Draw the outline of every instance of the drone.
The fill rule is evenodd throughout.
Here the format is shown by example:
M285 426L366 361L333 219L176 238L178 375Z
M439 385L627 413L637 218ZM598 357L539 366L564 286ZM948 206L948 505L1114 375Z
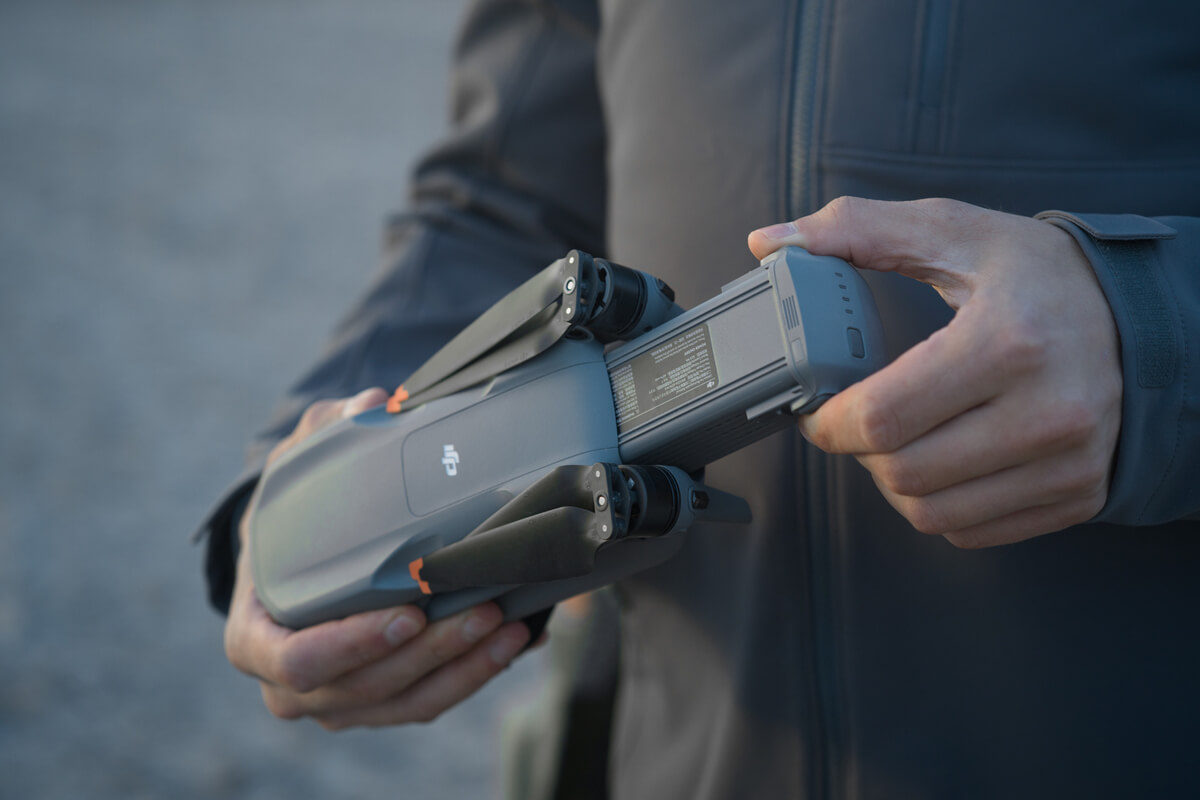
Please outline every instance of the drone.
M436 620L489 599L497 601L507 619L522 618L576 594L620 580L671 558L696 523L748 523L752 512L744 499L702 483L703 466L788 426L841 390L884 365L883 333L869 286L849 263L788 246L687 312L675 304L672 289L651 275L574 249L501 299L434 354L382 405L325 428L285 454L267 470L258 485L249 533L256 592L273 619L294 629L386 606L415 603Z

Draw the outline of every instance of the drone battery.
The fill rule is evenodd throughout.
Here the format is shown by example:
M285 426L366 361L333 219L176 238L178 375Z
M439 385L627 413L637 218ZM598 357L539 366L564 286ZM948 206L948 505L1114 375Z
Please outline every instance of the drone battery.
M625 463L666 464L693 471L795 422L795 415L814 411L825 399L883 366L882 333L871 292L859 274L841 259L814 256L797 248L787 248L765 259L760 267L723 288L719 295L609 353L606 358L616 415L620 456Z

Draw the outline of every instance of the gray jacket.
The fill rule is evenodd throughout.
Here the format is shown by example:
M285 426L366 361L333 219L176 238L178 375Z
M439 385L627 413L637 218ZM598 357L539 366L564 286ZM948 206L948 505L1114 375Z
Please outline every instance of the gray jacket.
M1200 72L1200 3L1058 0L750 0L700 3L677 0L483 0L470 10L458 43L453 99L454 133L422 162L414 179L411 210L391 223L387 267L343 324L329 350L284 402L242 477L208 521L210 584L218 607L228 601L231 520L270 443L289 430L306 403L376 385L391 387L492 300L573 246L661 275L690 306L754 265L744 240L752 228L802 215L843 194L895 200L943 195L1024 215L1064 208L1050 219L1074 234L1092 261L1119 325L1125 380L1122 430L1109 502L1094 523L1013 546L967 552L915 532L887 504L855 461L816 452L788 431L709 467L707 482L748 497L757 515L750 531L694 531L679 557L622 585L622 672L612 757L613 793L620 798L1196 796L1200 774L1190 767L1200 706L1200 521L1200 425ZM895 354L947 322L951 313L931 290L899 276L869 274Z

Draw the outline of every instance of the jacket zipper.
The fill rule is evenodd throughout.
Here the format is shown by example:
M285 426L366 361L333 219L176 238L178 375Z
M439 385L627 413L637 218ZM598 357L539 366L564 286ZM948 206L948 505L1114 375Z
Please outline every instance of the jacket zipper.
M816 168L813 162L813 148L819 116L815 103L818 99L816 90L823 57L824 42L822 35L826 9L832 0L798 0L798 8L792 8L793 66L791 72L791 86L787 164L789 168L785 198L785 210L789 219L814 212L817 192Z
M804 519L808 552L806 576L808 601L809 659L806 670L811 718L806 739L809 743L809 789L811 798L836 797L836 745L831 736L835 720L835 671L830 574L830 520L827 493L827 457L820 451L799 442L800 456L794 460L802 470L806 491L797 499L805 508L797 509L798 519ZM816 210L821 200L815 155L820 119L820 84L826 43L824 33L832 0L800 0L791 7L792 62L785 164L788 169L784 194L785 218L792 219Z
M833 592L831 562L833 529L827 482L832 474L828 456L813 446L802 445L806 490L805 495L808 555L809 630L811 639L809 672L813 714L812 732L813 766L812 797L841 797L845 794L839 785L837 722L835 702L836 692Z
M948 88L947 83L950 72L948 65L949 47L957 10L955 0L923 0L919 9L916 51L919 55L913 79L909 151L921 153L940 153L945 146L947 117L944 110Z

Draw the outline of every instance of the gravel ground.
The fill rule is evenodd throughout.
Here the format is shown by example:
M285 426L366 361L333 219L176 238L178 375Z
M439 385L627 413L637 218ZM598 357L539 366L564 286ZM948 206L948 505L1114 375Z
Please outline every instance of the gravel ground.
M408 164L445 125L445 64L458 2L358 0L344 5L308 0L149 0L8 2L0 13L0 798L458 798L494 796L497 788L497 729L513 698L529 697L545 666L537 657L527 658L481 695L431 726L330 735L313 724L278 722L261 707L256 686L227 665L221 653L221 621L202 601L201 552L186 540L212 499L239 470L241 446L265 417L276 396L298 374L374 267L383 217L403 202Z

